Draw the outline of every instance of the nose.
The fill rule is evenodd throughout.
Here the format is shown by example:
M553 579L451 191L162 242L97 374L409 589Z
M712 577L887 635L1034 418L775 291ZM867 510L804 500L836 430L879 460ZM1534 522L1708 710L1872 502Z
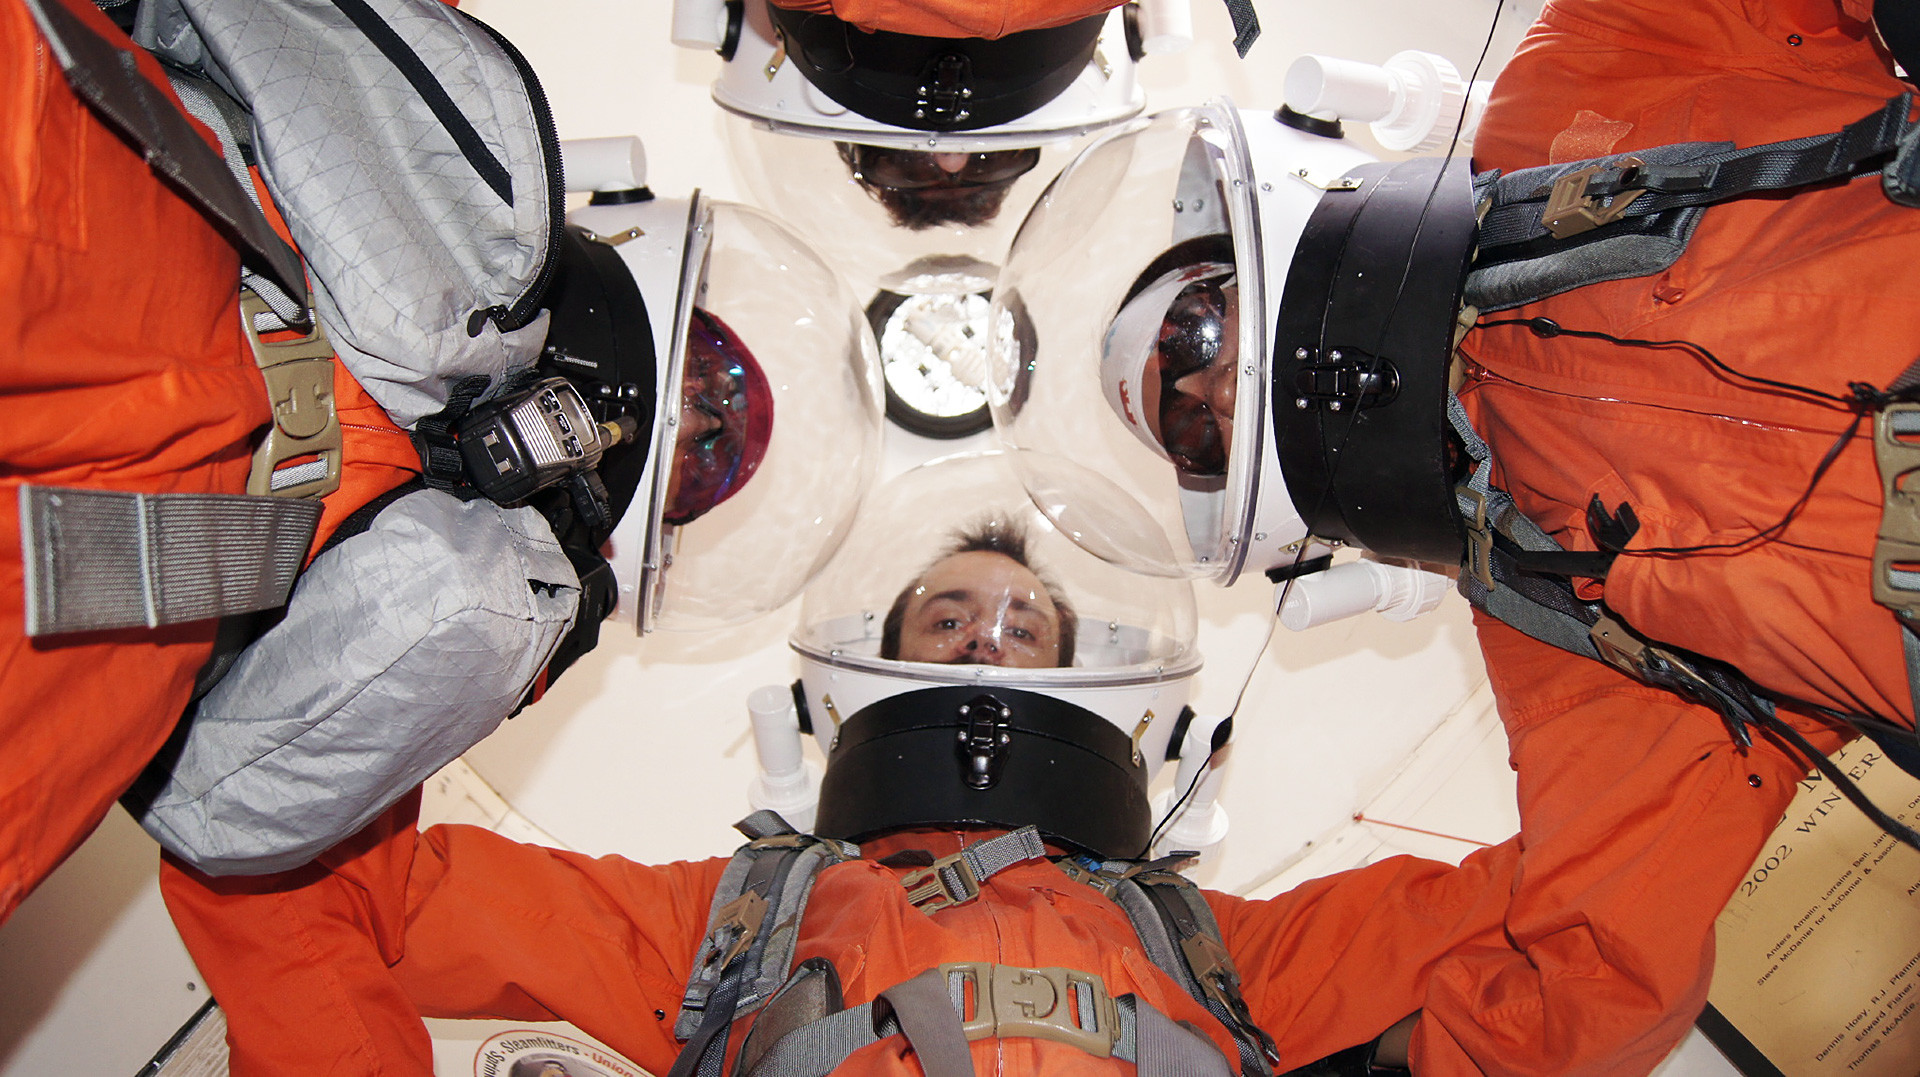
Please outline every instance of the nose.
M1000 645L999 633L995 627L977 625L971 629L961 649L966 661L977 664L987 664L998 665L1003 664L1004 658Z
M681 429L679 437L686 440L698 440L718 432L724 424L720 416L712 413L697 397L684 399L681 411Z
M966 166L970 155L965 153L937 152L931 155L936 166L948 174L956 174L962 171Z
M1215 413L1221 415L1232 415L1237 393L1237 380L1233 366L1229 363L1220 362L1175 379L1174 386L1176 390L1206 402Z

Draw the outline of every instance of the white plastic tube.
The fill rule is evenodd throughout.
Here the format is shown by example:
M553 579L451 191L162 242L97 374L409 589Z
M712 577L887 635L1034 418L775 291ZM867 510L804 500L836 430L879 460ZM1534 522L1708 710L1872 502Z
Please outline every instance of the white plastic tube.
M1193 791L1163 832L1156 846L1157 853L1189 850L1199 852L1203 864L1213 858L1227 834L1230 824L1226 809L1217 801L1224 779L1225 748L1219 754L1213 751L1212 740L1224 717L1196 715L1186 731L1173 785L1156 812L1156 819L1180 800L1190 787Z
M773 810L802 832L811 830L817 806L819 778L816 767L804 758L801 734L789 688L770 684L754 690L748 697L748 707L759 771L749 787L748 801L755 810Z
M572 192L631 190L645 186L647 169L644 145L636 135L611 137L563 140L561 144L562 164L568 189Z
M1436 608L1451 587L1451 580L1443 575L1410 566L1361 558L1280 585L1286 594L1278 618L1289 630L1300 631L1370 611L1377 611L1389 619L1405 621Z
M1385 67L1334 57L1310 54L1297 57L1284 75L1283 90L1286 103L1295 111L1321 118L1351 120L1368 124L1393 112L1398 89L1395 78Z
M681 47L716 52L723 45L726 34L728 19L724 0L675 0L671 19L670 38L673 44Z
M1311 54L1297 58L1287 72L1282 87L1289 108L1321 118L1333 118L1369 124L1375 138L1388 150L1424 153L1442 148L1450 139L1473 89L1467 86L1452 63L1440 55L1409 49L1390 57L1383 66ZM1461 141L1469 140L1479 116L1470 108Z
M1139 0L1137 24L1144 53L1151 55L1162 55L1180 52L1192 45L1194 37L1190 0Z

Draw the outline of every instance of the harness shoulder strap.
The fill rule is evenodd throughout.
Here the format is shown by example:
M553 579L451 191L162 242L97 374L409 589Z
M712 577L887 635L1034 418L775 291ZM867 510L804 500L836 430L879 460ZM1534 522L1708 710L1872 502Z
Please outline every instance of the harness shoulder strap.
M133 55L98 34L56 0L30 0L27 4L73 89L100 116L140 148L152 169L170 181L236 244L250 268L267 276L303 310L309 301L299 256L278 236L220 157L193 129L182 112L137 67Z
M1491 484L1490 450L1472 427L1463 407L1453 398L1449 416L1473 465L1468 480L1456 489L1468 534L1467 563L1459 577L1460 592L1476 607L1532 637L1572 653L1608 663L1649 684L1675 692L1713 708L1725 720L1734 739L1743 746L1751 743L1753 727L1760 727L1791 744L1806 763L1822 773L1875 824L1903 843L1920 850L1920 834L1872 803L1855 783L1778 714L1774 702L1738 668L1641 637L1600 604L1579 598L1565 573L1590 574L1550 560L1565 553L1558 543L1517 510L1510 495ZM1871 717L1815 707L1824 716L1851 726L1881 745L1896 764L1920 778L1920 734ZM1920 643L1903 617L1910 684L1920 684Z
M1465 301L1484 312L1506 309L1587 284L1651 274L1669 267L1683 253L1705 207L1736 198L1880 172L1889 198L1913 205L1912 188L1900 182L1920 171L1915 145L1920 127L1908 120L1912 96L1902 94L1842 130L1744 148L1724 143L1683 143L1475 178L1475 194L1485 211L1480 224L1478 250L1465 287Z
M846 842L800 834L772 811L758 811L735 825L751 840L736 852L712 898L707 933L702 941L675 1026L675 1037L687 1041L669 1077L715 1077L724 1064L728 1031L735 1020L763 1005L788 978L804 908L818 873L827 866L858 857L858 848Z
M1268 1074L1278 1067L1279 1056L1273 1039L1255 1022L1241 992L1239 974L1221 938L1218 924L1198 887L1163 860L1122 870L1113 880L1109 896L1125 911L1150 959L1220 1021L1233 1036L1239 1048L1241 1072L1249 1077Z

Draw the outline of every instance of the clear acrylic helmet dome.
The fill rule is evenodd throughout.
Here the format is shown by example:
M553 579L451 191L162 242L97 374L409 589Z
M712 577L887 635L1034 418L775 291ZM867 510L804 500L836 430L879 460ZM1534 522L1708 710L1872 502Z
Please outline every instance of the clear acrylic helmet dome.
M726 126L731 151L754 199L793 225L857 286L905 294L961 295L988 292L1008 240L1038 191L1071 155L1075 138L1137 115L1144 106L1119 10L1109 14L1091 58L1070 85L1048 102L1013 120L976 130L920 131L879 122L847 108L813 86L791 61L762 0L746 3L737 43L713 88L713 99L730 114Z
M952 455L915 468L873 489L842 549L807 587L792 645L802 660L804 690L815 736L830 750L838 726L871 704L899 694L936 686L1006 687L1061 698L1098 716L1130 736L1152 770L1162 761L1200 660L1193 647L1197 625L1190 585L1184 581L1143 579L1089 555L1056 530L1026 497L1002 452ZM1023 535L1029 569L1020 573L999 553L952 553L959 537L991 529ZM1045 623L1058 598L1071 609L1071 627ZM983 650L995 639L1002 650L996 658L967 655L969 645ZM1061 636L1071 636L1071 664L1057 665ZM900 602L903 612L897 631L888 631L889 614ZM882 658L883 640L892 635L899 658Z
M582 207L569 220L614 244L647 302L658 356L658 412L646 470L632 507L616 526L608 548L620 587L618 615L633 619L640 629L702 630L741 622L788 603L843 539L878 459L881 420L877 357L863 314L840 275L788 229L757 209L695 196L692 200L664 199Z
M1204 107L1164 111L1108 133L1084 150L1042 194L1012 244L993 303L1013 320L1012 332L990 338L992 418L1022 482L1053 524L1096 555L1138 573L1232 582L1249 562L1264 569L1308 536L1280 476L1271 434L1270 347L1289 256L1326 185L1370 156L1341 142L1294 130L1264 112L1240 112L1219 100Z

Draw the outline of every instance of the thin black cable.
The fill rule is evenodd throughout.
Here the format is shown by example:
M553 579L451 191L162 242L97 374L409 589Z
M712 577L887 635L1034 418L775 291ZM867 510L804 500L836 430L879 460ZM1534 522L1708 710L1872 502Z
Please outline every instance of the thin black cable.
M1198 786L1211 770L1213 757L1226 748L1225 744L1218 750L1210 749L1208 760L1197 769L1193 779L1177 799L1172 803L1151 832L1148 841L1137 859L1144 859L1149 856L1153 847L1197 790ZM1274 613L1267 621L1261 644L1252 657L1247 672L1241 681L1232 706L1227 715L1215 729L1230 725L1236 718L1252 680L1256 677L1262 660L1275 635L1274 628L1279 616L1279 607L1277 604ZM1291 578L1282 589L1281 604L1292 583Z
M1814 469L1804 489L1779 520L1737 541L1696 545L1646 547L1613 551L1620 556L1648 556L1669 557L1707 552L1738 552L1778 539L1808 506L1812 496L1845 448L1852 443L1867 415L1891 402L1914 396L1912 387L1890 392L1859 382L1849 383L1850 395L1841 396L1807 386L1748 374L1727 364L1702 345L1685 339L1657 340L1617 337L1602 331L1571 329L1545 318L1509 318L1478 322L1475 328L1521 326L1546 339L1563 336L1602 341L1619 347L1674 348L1691 352L1728 377L1778 392L1807 398L1809 402L1845 407L1853 416Z
M1358 422L1365 387L1374 382L1386 360L1383 354L1386 334L1403 299L1411 275L1412 261L1410 256L1403 264L1393 299L1379 325L1379 333L1372 349L1366 377L1355 381L1350 407L1345 408L1346 420L1327 472L1327 480L1318 492L1312 517L1318 519L1335 485L1339 462ZM1497 31L1505 0L1497 0L1488 31L1467 83L1468 91L1464 97L1448 147L1424 202L1416 227L1407 248L1410 254L1415 249L1430 217L1433 204L1458 150L1472 103L1472 87L1485 63ZM1293 562L1297 568L1307 549L1304 543ZM1349 230L1356 224L1360 215L1355 213L1349 223ZM1321 337L1325 338L1325 323L1323 319Z
M1724 362L1703 345L1683 339L1659 340L1619 337L1600 331L1567 328L1550 319L1537 317L1484 320L1476 323L1476 328L1523 326L1545 340L1560 336L1599 340L1621 347L1678 348L1693 352L1717 370L1736 380L1764 386L1783 392L1801 395L1856 410L1861 402L1859 391L1855 389L1851 395L1843 397L1806 386L1745 373Z
M1756 721L1766 735L1789 754L1798 755L1822 774L1859 810L1871 821L1886 833L1916 850L1920 850L1920 834L1891 816L1878 806L1824 753L1820 751L1790 724L1774 715L1758 714Z

